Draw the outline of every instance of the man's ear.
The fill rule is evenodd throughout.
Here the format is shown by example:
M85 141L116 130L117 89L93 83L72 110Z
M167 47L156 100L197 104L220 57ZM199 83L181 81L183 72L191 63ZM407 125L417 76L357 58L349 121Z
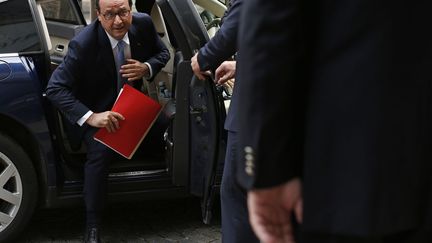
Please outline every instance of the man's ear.
M101 15L99 11L100 10L96 10L97 18L98 16L98 21L102 22L101 21Z

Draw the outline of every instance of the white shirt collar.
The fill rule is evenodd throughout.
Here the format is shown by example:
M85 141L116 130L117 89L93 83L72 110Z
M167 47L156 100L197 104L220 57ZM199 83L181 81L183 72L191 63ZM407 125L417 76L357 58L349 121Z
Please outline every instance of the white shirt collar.
M117 45L118 41L119 40L117 40L108 34L108 32L106 32L113 50ZM122 40L128 45L130 45L129 40L128 33L126 33Z

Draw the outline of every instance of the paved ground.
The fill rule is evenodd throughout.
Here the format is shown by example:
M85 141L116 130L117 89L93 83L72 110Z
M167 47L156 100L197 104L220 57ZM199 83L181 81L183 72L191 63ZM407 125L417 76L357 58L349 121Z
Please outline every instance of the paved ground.
M102 241L106 243L142 243L146 242L157 243L221 243L220 220L220 213L219 206L215 207L214 216L212 225L204 225L201 220L199 201L194 199L175 200L158 201L135 203L129 203L113 205L109 207L107 215L104 221ZM32 219L29 226L17 243L75 243L82 242L84 215L82 208L75 208L73 209L66 209L46 210L38 212Z

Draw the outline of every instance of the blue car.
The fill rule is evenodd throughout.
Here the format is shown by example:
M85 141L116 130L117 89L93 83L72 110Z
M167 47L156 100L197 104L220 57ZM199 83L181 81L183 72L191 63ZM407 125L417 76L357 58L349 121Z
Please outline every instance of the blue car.
M45 97L44 91L51 74L62 61L67 52L69 40L85 27L86 23L77 0L0 0L0 242L11 241L24 229L35 210L42 208L70 207L82 204L83 170L86 148L74 135L73 129L63 116ZM164 110L131 160L120 158L110 165L109 182L109 202L196 196L201 198L201 207L204 223L210 223L212 202L219 189L221 170L225 152L226 134L223 127L226 112L225 103L228 96L210 80L200 81L194 76L190 66L190 60L194 53L210 39L209 35L226 7L217 0L209 0L211 12L189 0L158 0L150 13L161 38L170 51L171 60L152 82L144 81L142 91L165 106Z

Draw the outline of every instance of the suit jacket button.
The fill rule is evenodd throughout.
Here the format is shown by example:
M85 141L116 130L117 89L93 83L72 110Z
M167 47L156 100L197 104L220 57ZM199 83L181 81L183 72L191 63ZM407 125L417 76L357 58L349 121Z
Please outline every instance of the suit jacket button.
M251 146L246 146L245 148L244 146L244 151L246 154L250 154L253 153L253 150Z
M249 166L246 166L245 169L246 174L250 176L253 176L254 174L253 168Z
M253 163L254 158L253 154L246 154L245 156L245 160L248 161L252 162Z
M254 175L254 169L255 165L254 164L254 156L252 147L248 146L247 145L244 149L245 155L245 171L247 175L252 176Z

